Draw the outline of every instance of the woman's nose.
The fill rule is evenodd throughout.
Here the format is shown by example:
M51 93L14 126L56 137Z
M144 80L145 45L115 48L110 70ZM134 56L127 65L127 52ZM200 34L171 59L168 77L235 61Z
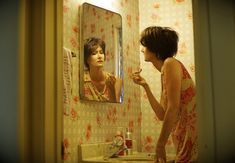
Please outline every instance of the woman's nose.
M141 47L141 52L144 53L144 47Z
M102 58L103 53L102 55L102 53L98 53L98 58Z

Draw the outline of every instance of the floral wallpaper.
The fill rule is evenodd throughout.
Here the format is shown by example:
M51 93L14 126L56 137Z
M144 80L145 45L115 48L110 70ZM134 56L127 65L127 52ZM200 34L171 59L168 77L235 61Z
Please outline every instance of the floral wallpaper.
M111 0L107 1L101 0L63 0L63 44L64 48L71 50L73 53L72 57L67 57L71 60L65 64L71 66L65 70L70 72L69 80L66 80L65 86L69 82L71 90L64 101L63 128L63 139L64 153L63 158L65 163L78 163L77 144L88 143L103 142L112 141L118 127L129 127L133 133L133 137L136 141L138 150L141 151L154 152L155 144L159 134L161 126L161 122L156 118L150 106L143 89L133 83L129 75L140 67L143 69L142 74L149 82L152 89L158 99L160 96L160 74L154 69L152 65L143 61L143 56L140 52L139 39L140 32L146 27L150 25L156 25L169 26L177 30L180 38L179 47L177 58L183 62L189 70L194 79L194 61L193 40L192 11L191 0L150 0L146 1L142 0ZM79 11L80 7L83 2L87 2L110 10L120 14L122 18L123 46L123 62L124 84L124 101L122 104L86 102L80 100L79 95L79 57L80 53L79 49L80 29L82 28L79 24L80 20ZM98 32L99 36L107 38L102 34L107 32L105 27L97 24L93 25L87 22L87 27L90 31L95 28ZM175 153L170 138L167 145L167 153ZM99 17L105 19L105 15Z

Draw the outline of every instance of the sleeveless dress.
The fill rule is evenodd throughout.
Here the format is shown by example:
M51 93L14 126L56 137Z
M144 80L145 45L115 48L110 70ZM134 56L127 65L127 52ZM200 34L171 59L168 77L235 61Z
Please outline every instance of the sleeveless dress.
M196 91L194 83L188 72L182 63L178 61L181 65L182 73L183 73L181 81L181 88L180 107L180 111L178 117L178 119L171 133L172 139L173 142L176 149L176 155L175 162L178 163L189 163L197 160L198 151L197 136L197 123L196 102ZM161 72L162 86L162 91L161 102L163 102L164 109L165 108L167 108L167 101L166 90L165 88L166 82L164 79L164 74L165 73Z

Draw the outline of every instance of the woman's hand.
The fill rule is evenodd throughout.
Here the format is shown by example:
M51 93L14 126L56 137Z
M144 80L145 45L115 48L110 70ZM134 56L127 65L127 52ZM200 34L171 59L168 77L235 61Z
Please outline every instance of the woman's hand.
M116 80L115 76L113 76L109 75L106 80L106 85L111 88L112 87L113 87L116 81Z
M166 163L166 153L165 148L166 147L162 146L157 145L156 150L156 158L155 163Z
M115 84L116 80L115 76L109 75L107 78L105 83L108 88L112 93L113 97L114 95L115 97L112 98L116 99L115 93Z
M140 70L133 73L132 73L131 77L134 82L134 83L138 84L142 86L147 85L146 81L141 75L140 77L140 73L142 70L141 68Z

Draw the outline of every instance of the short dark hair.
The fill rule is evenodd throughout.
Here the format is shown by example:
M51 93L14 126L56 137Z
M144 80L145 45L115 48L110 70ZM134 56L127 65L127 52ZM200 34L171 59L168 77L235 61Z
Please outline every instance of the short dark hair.
M104 41L102 39L95 37L91 37L85 40L84 49L84 62L87 68L89 69L89 64L87 62L88 59L94 51L95 50L98 48L99 45L102 49L104 53L105 56L105 46L106 46Z
M178 48L178 40L179 40L177 32L172 29L169 27L151 26L143 30L143 31L141 34L140 43L150 51L154 53L159 59L164 61L166 58L175 56L177 52Z

